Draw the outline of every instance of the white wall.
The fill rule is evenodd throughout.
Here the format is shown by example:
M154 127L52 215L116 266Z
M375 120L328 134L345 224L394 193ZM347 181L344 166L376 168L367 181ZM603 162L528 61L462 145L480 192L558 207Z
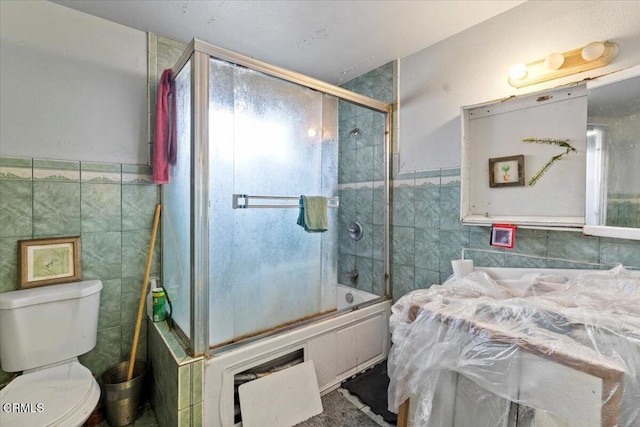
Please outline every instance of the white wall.
M400 60L399 166L400 172L459 166L461 129L459 108L500 98L534 92L626 68L640 63L640 1L529 1L517 7L421 51ZM513 88L507 84L508 71L512 64L534 62L553 52L564 52L581 47L592 41L613 40L619 47L619 54L607 67L520 89Z
M0 7L0 155L134 164L148 164L147 112L147 52L146 33L75 11L49 2L39 1L2 1Z

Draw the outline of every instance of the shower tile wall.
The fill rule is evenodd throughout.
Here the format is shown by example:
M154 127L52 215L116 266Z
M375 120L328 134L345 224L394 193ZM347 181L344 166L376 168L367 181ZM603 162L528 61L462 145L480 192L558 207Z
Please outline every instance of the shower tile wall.
M607 217L607 225L625 227L632 227L636 228L640 227L640 194L627 194L615 193L608 196Z
M383 251L384 227L384 115L343 101L339 102L339 136L340 140L339 167L339 195L340 199L338 277L339 282L378 294L383 294L384 255ZM395 63L391 62L345 84L345 88L388 103L393 103L394 99ZM363 238L357 241L350 239L347 230L348 225L354 221L360 222L364 230ZM348 274L356 269L358 274L357 280L351 281ZM352 133L357 128L359 133Z
M515 248L511 250L496 248L489 245L489 228L464 226L459 219L460 187L460 168L447 168L398 174L395 160L392 172L390 220L391 226L391 282L394 300L410 291L444 282L452 273L450 260L460 258L463 248L469 248L466 257L473 259L476 266L515 267L594 268L588 264L572 263L556 259L568 259L591 263L620 263L640 268L640 242L629 240L591 237L574 232L518 229ZM341 214L339 273L342 284L351 284L344 274L356 268L360 271L356 287L380 293L382 261L382 234L376 234L376 227L382 224L383 208L381 182L364 180L371 169L371 165L357 160L365 157L344 134L355 127L364 128L352 106L340 109L341 150L340 161ZM395 103L394 64L390 63L343 85L348 89L388 103ZM366 242L362 245L349 239L344 227L355 218L366 224L369 218L373 218L373 246ZM518 255L536 256L540 258L527 258ZM452 146L460 141L451 141Z
M103 283L99 316L97 345L92 351L80 357L81 362L90 368L94 374L101 374L109 367L124 360L130 354L141 286L143 280L155 206L159 201L159 188L151 183L150 169L144 166L0 157L0 293L18 289L18 240L36 238L81 235L82 279L101 279ZM140 359L146 359L146 321L141 334L138 354ZM156 250L151 274L156 277L159 273L158 258Z

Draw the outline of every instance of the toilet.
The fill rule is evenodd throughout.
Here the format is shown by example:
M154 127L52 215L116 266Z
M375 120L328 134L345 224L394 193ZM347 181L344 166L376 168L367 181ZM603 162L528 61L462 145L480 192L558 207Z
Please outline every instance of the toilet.
M102 284L99 279L0 293L0 365L5 372L23 372L0 391L0 423L1 427L18 426L81 426L90 416L100 397L100 388L89 369L79 363L78 356L91 350L96 344L99 307Z

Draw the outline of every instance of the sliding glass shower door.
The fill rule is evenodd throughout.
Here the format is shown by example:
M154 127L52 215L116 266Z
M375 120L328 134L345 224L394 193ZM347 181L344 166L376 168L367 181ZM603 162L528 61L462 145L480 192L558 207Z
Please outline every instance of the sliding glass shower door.
M336 305L337 261L337 209L329 209L329 231L322 233L309 233L296 224L299 210L297 199L300 195L337 197L337 98L216 59L209 59L209 198L211 202L209 222L209 346L227 343L334 309ZM234 208L234 199L249 195L249 208ZM272 199L250 199L270 195ZM251 207L257 204L268 207Z
M362 95L213 46L194 39L174 68L177 108L178 160L171 170L171 182L163 187L162 260L162 282L172 302L175 329L193 356L208 354L210 350L336 310L338 277L339 235L347 235L346 221L360 220L371 232L347 253L349 260L341 265L352 270L352 259L362 278L358 285L388 295L388 165L391 106ZM327 197L330 201L328 209L328 232L310 234L297 224L301 195ZM338 101L342 100L342 124L352 135L342 135L341 194L338 190L339 148ZM346 198L342 215L340 195ZM367 215L377 206L377 215ZM364 207L366 199L373 203ZM353 174L354 169L366 171Z
M176 108L178 112L176 121L177 147L176 164L170 167L170 182L163 186L162 199L162 266L163 274L162 281L172 305L172 318L187 337L191 337L191 290L193 257L191 252L192 244L192 218L191 214L192 196L191 188L192 176L192 99L191 60L180 71L175 78Z

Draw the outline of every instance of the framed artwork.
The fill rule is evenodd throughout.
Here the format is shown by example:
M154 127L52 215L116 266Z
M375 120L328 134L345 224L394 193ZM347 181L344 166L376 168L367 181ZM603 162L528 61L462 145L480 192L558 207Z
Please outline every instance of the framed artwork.
M490 241L491 246L494 246L506 248L513 248L515 244L515 231L517 227L515 225L505 224L494 224L491 226Z
M61 283L78 281L81 277L81 243L79 235L72 237L50 238L23 240L19 241L19 273L20 281L19 285L21 289Z
M494 158L489 158L489 187L524 186L524 155L517 155L508 157Z

